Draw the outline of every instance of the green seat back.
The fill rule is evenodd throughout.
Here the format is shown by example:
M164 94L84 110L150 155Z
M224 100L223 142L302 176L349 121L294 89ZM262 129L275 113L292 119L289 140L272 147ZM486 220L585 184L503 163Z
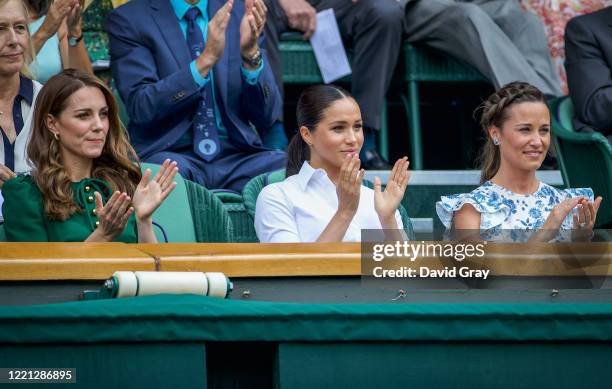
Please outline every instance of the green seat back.
M0 242L6 242L6 237L3 225L4 224L0 224Z
M243 190L243 197L245 206L250 216L254 219L257 198L262 189L269 184L279 182L285 179L285 169L281 169L270 173L265 173L251 179L246 185ZM404 229L410 239L414 239L414 233L412 224L408 214L403 205L400 205L399 211L404 225ZM373 189L373 183L367 180L364 180L364 185L372 189Z
M597 196L602 196L603 200L597 216L597 227L612 227L612 148L606 138L601 133L590 133L576 132L572 126L571 120L574 116L571 100L567 97L551 100L550 105L552 114L553 142L557 152L557 157L564 181L566 186L574 188L581 187L591 187Z
M185 179L185 184L190 206L196 238L197 242L233 242L233 228L230 216L223 204L215 194L197 183Z
M196 234L194 226L194 221L190 207L190 204L185 181L178 173L175 178L177 186L164 202L155 212L153 216L153 221L161 226L166 233L169 242L196 242ZM157 173L160 167L159 165L148 163L142 163L142 171L148 168L152 170L152 178ZM159 228L155 228L156 235L159 242L165 242L164 238Z

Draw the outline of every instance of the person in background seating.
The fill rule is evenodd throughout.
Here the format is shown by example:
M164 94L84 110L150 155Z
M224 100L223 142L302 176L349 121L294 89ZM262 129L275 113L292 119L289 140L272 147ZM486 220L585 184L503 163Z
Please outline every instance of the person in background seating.
M5 182L2 191L4 197L3 212L6 237L10 241L70 241L103 242L111 241L156 243L152 225L152 214L177 185L173 181L178 170L175 162L165 161L157 175L153 179L148 168L142 176L133 150L118 119L117 105L110 90L94 76L79 70L68 69L51 78L41 90L36 107L31 138L28 147L28 156L34 168L31 175L19 175Z
M573 122L575 129L587 132L598 131L606 136L612 144L612 36L610 32L610 24L612 20L612 5L599 11L574 18L567 24L565 38L566 60L565 64L568 80L569 92L573 103L576 116Z
M110 12L105 25L109 34L112 73L130 118L128 129L135 149L145 162L160 163L166 159L177 160L184 177L211 189L224 189L240 192L248 180L259 174L279 169L286 163L285 152L266 149L256 129L270 128L280 114L282 102L262 45L262 35L267 13L263 0L132 0Z
M27 10L24 3L20 0L0 0L0 55L0 133L2 137L0 144L0 187L17 173L23 173L31 170L26 157L26 148L30 135L33 113L33 107L41 87L40 83L32 80L27 64L32 60L33 54L27 22Z
M334 85L320 85L307 88L299 98L297 109L299 132L295 134L289 145L285 181L265 186L256 200L255 228L260 242L324 242L361 241L361 229L385 230L385 239L404 240L403 235L398 230L404 228L398 209L402 200L409 180L408 161L406 157L399 159L393 167L385 190L381 190L381 180L376 176L373 190L362 185L364 173L358 156L364 142L364 127L359 106L354 98L344 90Z
M29 26L32 36L34 50L37 54L29 68L36 80L44 84L50 77L67 68L74 68L83 70L93 74L93 70L86 47L83 41L82 20L82 4L77 0L25 0L29 11Z
M535 14L522 9L518 0L400 0L405 11L404 32L408 41L426 45L447 53L473 66L498 89L503 85L516 81L527 82L537 87L547 96L554 97L562 95L561 82L552 62L543 25Z

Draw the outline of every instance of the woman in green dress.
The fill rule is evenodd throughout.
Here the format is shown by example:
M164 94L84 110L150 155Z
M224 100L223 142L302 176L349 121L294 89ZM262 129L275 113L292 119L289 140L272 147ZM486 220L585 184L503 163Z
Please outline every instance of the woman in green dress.
M156 241L152 225L152 215L175 187L174 178L178 170L176 163L166 160L153 179L148 168L143 175L137 163L138 159L119 120L117 105L110 90L96 77L79 70L68 69L51 78L40 91L35 109L32 133L27 152L33 167L31 175L21 175L6 181L2 190L4 198L3 210L6 236L9 241L70 241L103 242L112 241L148 243Z

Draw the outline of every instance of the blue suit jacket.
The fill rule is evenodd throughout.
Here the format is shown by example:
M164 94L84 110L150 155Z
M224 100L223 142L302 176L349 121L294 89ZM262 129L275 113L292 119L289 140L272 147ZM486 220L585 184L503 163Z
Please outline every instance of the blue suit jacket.
M191 126L191 119L196 110L200 98L199 91L188 66L192 60L184 36L169 0L133 0L109 13L106 23L110 41L111 69L120 94L126 106L130 119L129 130L132 143L141 158L145 159L154 153L169 149ZM282 100L260 40L259 46L264 56L264 68L256 85L250 85L242 78L239 41L240 37L239 26L244 13L244 1L235 1L227 31L224 54L213 69L216 100L231 144L242 150L249 151L264 150L258 133L250 126L249 122L259 129L269 128L281 115ZM208 13L210 20L224 4L223 0L209 0Z

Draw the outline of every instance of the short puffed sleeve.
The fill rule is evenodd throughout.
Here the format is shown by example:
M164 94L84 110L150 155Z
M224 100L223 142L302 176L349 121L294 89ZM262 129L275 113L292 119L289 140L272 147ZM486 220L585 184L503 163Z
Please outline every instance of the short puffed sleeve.
M480 187L469 193L442 196L440 201L436 202L436 211L439 218L443 225L449 230L452 226L454 212L459 210L466 204L472 205L481 215L480 229L485 230L490 229L500 225L510 216L513 205L512 201L507 201L497 193L484 187Z

